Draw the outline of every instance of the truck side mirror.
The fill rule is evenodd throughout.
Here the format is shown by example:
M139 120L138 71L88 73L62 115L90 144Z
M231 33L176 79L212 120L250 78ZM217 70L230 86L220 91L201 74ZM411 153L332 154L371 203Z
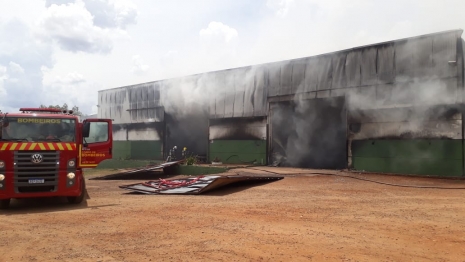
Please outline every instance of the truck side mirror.
M84 122L83 125L82 132L82 136L85 138L89 137L90 131L90 122Z

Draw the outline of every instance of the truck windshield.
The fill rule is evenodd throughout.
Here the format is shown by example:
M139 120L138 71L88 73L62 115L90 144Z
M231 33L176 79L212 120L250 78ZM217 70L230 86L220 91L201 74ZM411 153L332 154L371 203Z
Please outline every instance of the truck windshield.
M51 118L27 117L8 117L7 122L9 124L1 126L1 139L4 140L39 141L50 141L75 142L75 132L76 128L75 124L75 120L71 119Z

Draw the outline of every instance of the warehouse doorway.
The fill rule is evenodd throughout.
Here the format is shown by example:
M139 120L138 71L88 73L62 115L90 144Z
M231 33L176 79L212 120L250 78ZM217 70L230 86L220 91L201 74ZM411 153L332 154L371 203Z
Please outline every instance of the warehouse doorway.
M347 134L346 125L347 126L345 102L344 97L335 97L333 98L321 98L296 101L274 102L270 104L270 114L271 118L270 129L270 162L275 165L283 166L307 168L322 169L341 169L347 167L346 132Z
M176 159L181 159L182 150L185 146L189 152L197 156L202 162L206 159L208 147L208 139L209 117L208 112L200 111L189 114L173 114L165 113L165 124L164 159L166 159L171 149L175 146L177 147L176 154Z

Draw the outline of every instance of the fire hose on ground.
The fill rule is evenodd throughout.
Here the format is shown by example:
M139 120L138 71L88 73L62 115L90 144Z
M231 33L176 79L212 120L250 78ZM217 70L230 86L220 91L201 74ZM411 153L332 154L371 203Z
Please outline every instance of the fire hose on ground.
M202 178L206 177L202 175L195 178L189 181L185 180L170 180L160 179L157 181L150 181L142 183L145 187L146 186L158 189L171 189L183 187L191 185L195 183Z

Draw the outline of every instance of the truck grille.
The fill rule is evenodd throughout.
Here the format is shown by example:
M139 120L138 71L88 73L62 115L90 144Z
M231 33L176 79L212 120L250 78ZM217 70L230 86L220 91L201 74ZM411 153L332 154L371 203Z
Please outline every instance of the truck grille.
M16 192L21 193L51 192L56 192L58 184L59 160L59 151L14 151L14 183ZM33 155L38 154L42 156L42 160L38 163L32 162Z

